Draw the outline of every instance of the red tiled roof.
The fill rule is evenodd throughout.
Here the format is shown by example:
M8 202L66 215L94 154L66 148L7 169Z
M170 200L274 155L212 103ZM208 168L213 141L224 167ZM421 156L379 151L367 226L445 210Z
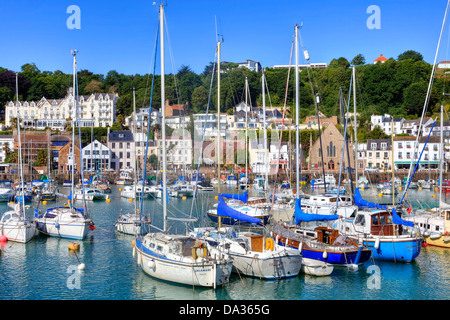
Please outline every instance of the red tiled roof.
M379 55L381 56L374 60L375 61L385 61L389 60L382 55L382 54Z

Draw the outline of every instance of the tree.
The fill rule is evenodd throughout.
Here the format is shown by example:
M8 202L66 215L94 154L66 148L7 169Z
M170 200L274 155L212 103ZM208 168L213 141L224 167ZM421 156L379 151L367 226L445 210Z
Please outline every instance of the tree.
M342 67L347 68L351 65L350 64L346 58L342 57L341 57L337 59L334 59L330 62L329 67L331 68Z
M89 94L95 93L99 93L103 91L103 84L99 81L95 79L93 79L84 87L84 91Z
M409 59L413 60L414 61L423 61L423 56L419 53L413 50L407 50L399 55L398 57L398 61Z
M159 163L158 158L155 154L151 154L148 158L148 162L152 167L153 168L157 167Z
M355 66L364 65L365 63L365 57L361 54L356 55L353 59L352 58L351 64Z
M47 166L48 156L48 152L46 149L42 149L38 151L34 165L39 166Z

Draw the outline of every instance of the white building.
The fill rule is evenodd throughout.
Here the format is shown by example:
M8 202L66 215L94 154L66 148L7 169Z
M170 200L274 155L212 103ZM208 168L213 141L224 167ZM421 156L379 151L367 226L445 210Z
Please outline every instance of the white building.
M192 140L189 134L186 130L175 130L171 136L166 137L166 163L167 169L179 169L177 170L186 169L190 169L192 164ZM157 152L159 163L162 163L162 139L157 141Z
M377 126L379 126L385 134L390 135L392 135L392 116L388 114L386 114L382 116L380 115L372 115L371 118L371 130L372 130ZM394 135L395 135L399 134L404 132L402 130L404 121L407 121L403 118L394 118L393 125L393 129Z
M276 172L281 173L287 173L290 168L288 143L283 142L280 149L279 143L271 143L269 149L269 155L270 173L275 174ZM278 165L278 170L276 169Z
M130 168L135 169L136 157L135 143L134 142L133 133L130 131L110 131L108 126L108 147L111 151L111 163L110 168L114 170L121 170L126 168Z
M194 114L193 116L194 124L194 128L196 132L197 137L217 137L218 127L217 113L210 113L208 114ZM225 138L227 126L227 114L220 114L220 136Z
M432 136L428 138L428 143L425 145L427 137L422 136L419 140L419 145L417 149L415 148L417 136L403 136L401 137L394 137L394 146L393 150L394 154L394 164L396 169L410 169L411 163L415 166L420 154L423 153L419 163L418 169L433 168L438 168L441 160L440 157L440 150L441 146L439 137Z
M38 101L30 101L8 102L5 107L5 123L7 127L11 126L11 118L17 118L17 113L19 108L22 127L29 128L43 129L47 127L59 130L64 130L67 118L75 119L75 113L76 109L73 105L73 101L72 88L70 88L67 95L62 99L48 99L43 97ZM79 96L79 126L84 127L102 127L111 126L115 120L116 114L116 103L118 96L114 94L106 93L97 93L84 96Z
M82 149L83 155L83 166L84 170L91 171L102 171L106 169L110 169L110 162L112 153L110 149L97 140L94 141L86 146Z

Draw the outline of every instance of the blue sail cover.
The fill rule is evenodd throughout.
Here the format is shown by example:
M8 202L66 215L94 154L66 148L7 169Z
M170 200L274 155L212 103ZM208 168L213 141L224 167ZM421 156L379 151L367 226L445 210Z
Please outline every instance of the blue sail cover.
M386 206L377 204L372 202L370 202L364 199L363 200L358 187L355 189L354 199L355 205L359 206L363 206L367 207L383 209L387 210Z
M222 196L227 198L240 200L241 201L245 203L247 203L248 199L248 193L246 190L242 195L232 194L228 194L222 193Z
M411 221L406 221L402 219L401 218L397 213L394 207L392 210L393 220L393 222L396 224L412 227L414 226L413 222Z
M218 198L218 202L217 215L226 217L230 217L241 221L252 223L260 223L262 222L260 218L255 218L240 212L232 208L231 208L226 204L221 195L219 195Z
M337 220L339 216L337 215L331 215L313 214L309 214L302 211L301 206L301 199L296 199L295 206L295 210L294 214L295 218L295 223L297 224L301 222L318 221L322 221Z

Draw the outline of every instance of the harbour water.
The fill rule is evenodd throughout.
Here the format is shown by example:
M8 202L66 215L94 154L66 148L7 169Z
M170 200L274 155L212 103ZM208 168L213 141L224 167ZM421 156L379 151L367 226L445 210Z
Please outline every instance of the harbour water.
M423 248L419 256L414 262L406 264L371 260L356 270L337 267L329 277L317 277L301 274L297 277L281 280L268 281L255 278L248 278L233 274L228 284L215 290L180 286L156 280L143 273L132 254L132 245L133 237L115 233L114 224L121 211L131 210L134 206L132 202L119 196L118 186L114 186L109 201L88 202L88 209L91 213L96 227L84 241L77 241L80 245L80 250L75 254L68 250L68 245L74 241L41 235L26 244L7 242L3 244L0 259L0 300L7 300L225 300L444 300L448 299L448 289L450 285L450 250L428 246ZM434 190L410 190L407 197L414 208L421 206L431 207L437 204L438 197L433 198ZM190 212L192 199L170 198L169 209L178 212ZM154 212L149 216L157 224L161 210L161 200L145 200L145 212ZM375 187L360 192L367 200L377 200L378 196ZM65 198L57 201L39 205L41 210L64 203ZM31 216L37 204L32 202L27 213ZM84 271L77 270L79 261L87 265ZM6 203L1 203L0 208L1 212L7 209Z

